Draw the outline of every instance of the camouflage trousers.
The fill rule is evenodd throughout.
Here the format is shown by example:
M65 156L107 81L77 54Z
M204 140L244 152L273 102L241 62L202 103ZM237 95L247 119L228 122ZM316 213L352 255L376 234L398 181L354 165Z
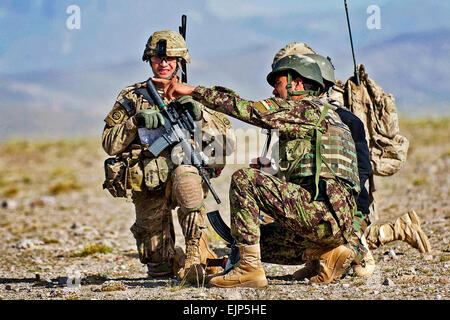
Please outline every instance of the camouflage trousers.
M353 238L353 215L355 204L351 194L342 184L333 179L324 179L325 187L324 201L313 201L311 191L293 183L288 183L271 175L266 174L257 169L243 168L233 173L230 189L231 223L232 236L240 243L250 245L260 243L263 261L274 260L278 263L282 261L292 261L288 264L301 263L301 261L293 262L292 258L301 258L301 254L305 248L336 247L347 242ZM261 211L275 219L276 223L266 225L260 228L260 215Z
M179 200L176 189L172 188L173 180L164 184L159 191L149 191L145 189L141 192L133 194L133 199L136 215L136 220L130 229L135 238L140 261L151 269L158 271L171 270L172 264L172 259L175 254L175 235L172 214L172 210L178 207L177 212L178 219L184 236L186 241L193 238L200 238L202 229L206 228L206 209L202 203L193 210L184 206Z

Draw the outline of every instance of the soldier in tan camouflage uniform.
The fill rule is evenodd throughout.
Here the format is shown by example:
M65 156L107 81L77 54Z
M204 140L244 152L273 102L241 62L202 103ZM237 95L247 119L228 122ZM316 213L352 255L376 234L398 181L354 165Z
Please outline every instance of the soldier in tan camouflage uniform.
M209 247L207 238L204 200L207 190L195 167L188 165L176 165L172 160L170 147L155 158L147 150L148 145L141 144L138 134L138 122L145 123L146 129L157 129L161 124L161 118L157 107L145 99L142 90L146 90L145 81L128 87L121 91L112 110L105 119L106 124L102 136L104 150L110 155L115 157L112 165L104 167L107 173L105 186L113 195L126 197L135 204L136 220L130 230L135 237L140 261L148 266L148 275L154 277L173 275L190 282L201 279L205 271L211 275L217 272L217 268L206 267L206 258L218 258ZM157 31L149 38L142 59L150 64L155 77L179 81L177 74L181 61L190 62L189 54L184 40L179 33L171 31ZM188 98L188 102L196 103L201 113L192 115L197 119L202 118L202 136L204 144L209 143L221 133L224 149L229 148L232 140L224 140L226 131L232 124L224 115L211 110ZM176 207L186 246L186 257L180 247L175 248L175 237L171 211ZM223 168L225 163L219 163L207 168L210 178L218 176Z

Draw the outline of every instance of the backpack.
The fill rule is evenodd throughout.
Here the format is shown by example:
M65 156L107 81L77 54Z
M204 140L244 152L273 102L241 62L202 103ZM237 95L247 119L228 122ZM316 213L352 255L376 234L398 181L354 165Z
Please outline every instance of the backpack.
M406 137L399 133L399 126L397 113L394 96L384 92L382 88L372 79L368 77L363 64L359 65L360 85L358 86L353 82L353 78L349 78L345 84L339 83L338 84L344 92L343 96L344 104L349 110L361 119L365 126L367 140L370 154L370 158L374 175L383 176L390 176L396 173L402 168L406 161L409 142Z
M399 126L397 113L394 96L385 92L374 80L368 77L364 65L360 64L358 68L360 81L360 86L356 85L353 77L349 78L344 85L341 81L337 80L332 92L337 100L354 114L360 118L364 124L369 149L370 159L373 175L382 176L392 176L402 168L406 161L409 144L408 139L399 133ZM369 220L377 220L379 216L378 211L378 203L380 200L375 184L373 176L369 177L369 194L371 211L374 217Z

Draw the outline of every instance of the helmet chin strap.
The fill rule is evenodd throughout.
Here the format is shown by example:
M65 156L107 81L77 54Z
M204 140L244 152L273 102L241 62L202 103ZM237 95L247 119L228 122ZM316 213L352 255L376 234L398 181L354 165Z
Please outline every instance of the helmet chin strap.
M294 91L292 89L292 76L291 72L288 72L287 75L287 83L286 87L288 94L288 100L292 100L292 96L308 95L319 96L320 94L320 89L316 91L312 90Z
M179 66L179 62L177 62L177 66L174 71L169 77L165 78L162 78L167 80L172 80L176 75L179 69L180 69ZM157 78L161 78L161 77L156 74L153 70L151 63L150 61L150 63L151 67L154 74L154 77Z

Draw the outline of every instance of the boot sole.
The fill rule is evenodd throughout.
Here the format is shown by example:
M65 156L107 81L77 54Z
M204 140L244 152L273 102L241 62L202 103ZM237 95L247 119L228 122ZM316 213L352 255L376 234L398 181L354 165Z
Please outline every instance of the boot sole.
M355 253L351 250L349 250L348 254L342 254L339 258L336 264L337 265L342 267L338 268L334 268L331 279L331 282L338 280L350 265L352 261L353 261L355 257Z
M249 281L246 282L233 285L216 285L209 283L208 286L209 288L213 287L224 288L245 287L254 288L263 288L268 286L268 282L266 278L265 280L261 280Z
M350 267L351 263L354 259L356 254L351 250L349 249L347 253L345 253L341 254L335 264L335 266L341 266L333 268L333 271L329 279L325 281L317 281L313 280L314 278L315 277L311 278L311 281L316 283L325 284L329 284L336 281L340 279L340 278L344 273L348 267Z

